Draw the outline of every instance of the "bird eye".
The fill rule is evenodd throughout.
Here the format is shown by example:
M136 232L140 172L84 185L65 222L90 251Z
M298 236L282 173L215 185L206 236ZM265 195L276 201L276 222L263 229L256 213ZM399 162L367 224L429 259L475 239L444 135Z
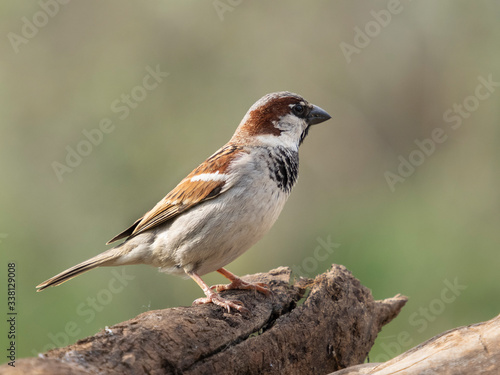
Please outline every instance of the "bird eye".
M304 114L305 109L303 105L299 104L295 105L293 108L294 115L295 114L299 116L303 114Z

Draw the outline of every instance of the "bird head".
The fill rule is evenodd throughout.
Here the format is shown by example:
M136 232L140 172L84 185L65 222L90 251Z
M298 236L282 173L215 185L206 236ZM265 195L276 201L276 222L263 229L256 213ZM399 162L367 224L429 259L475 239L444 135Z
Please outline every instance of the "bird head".
M321 123L331 118L329 114L319 107L310 103L299 95L289 92L284 91L267 94L256 102L248 111L242 120L231 140L232 143L241 143L258 145L283 146L292 149L297 149L307 135L310 128L310 126Z

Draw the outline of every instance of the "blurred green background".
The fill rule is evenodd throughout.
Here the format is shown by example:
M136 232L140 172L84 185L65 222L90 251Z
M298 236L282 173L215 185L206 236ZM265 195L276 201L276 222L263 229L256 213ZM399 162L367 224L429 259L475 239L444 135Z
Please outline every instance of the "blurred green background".
M333 119L312 129L301 150L301 178L276 225L264 239L227 268L238 274L261 272L280 266L293 266L296 273L310 277L325 271L333 263L344 264L379 300L402 292L410 298L401 315L381 332L370 355L371 361L384 361L445 330L492 318L500 312L498 293L500 110L499 3L482 1L321 1L310 3L295 1L251 2L247 1L167 2L76 1L62 4L47 0L39 2L2 2L0 6L0 128L1 202L0 235L2 286L5 280L8 260L17 264L18 357L35 355L56 345L63 346L148 310L189 304L203 294L194 282L162 274L148 266L98 269L42 293L35 293L35 286L55 274L106 249L104 243L148 210L189 172L229 139L248 107L267 92L290 90L327 110ZM89 150L84 131L92 133L104 118L112 121L111 130ZM169 74L153 90L141 90L148 66ZM58 177L53 163L65 164L69 149L88 154ZM326 242L338 244L327 258L317 247ZM441 129L441 143L429 140L437 129ZM207 275L207 283L223 282L218 275ZM121 103L131 92L139 100ZM5 313L5 288L0 299ZM416 143L427 146L425 155Z

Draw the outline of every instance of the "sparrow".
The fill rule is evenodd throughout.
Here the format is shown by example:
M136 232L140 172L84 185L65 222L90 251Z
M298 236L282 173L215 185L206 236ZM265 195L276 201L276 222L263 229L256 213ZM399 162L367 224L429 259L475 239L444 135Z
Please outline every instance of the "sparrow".
M40 291L52 286L57 286L82 273L97 267L145 264L157 267L163 272L190 277L200 286L206 297L195 300L193 304L213 303L227 310L248 311L240 301L224 299L218 292L233 289L252 289L267 295L269 291L266 284L246 282L223 267L236 259L262 238L276 221L298 178L299 148L313 125L321 123L332 117L322 109L308 102L302 96L289 92L277 92L265 95L252 106L243 118L229 142L198 166L158 203L128 228L111 239L107 244L124 239L122 243L56 275L35 287ZM231 282L226 285L217 285L209 287L200 277L216 270Z

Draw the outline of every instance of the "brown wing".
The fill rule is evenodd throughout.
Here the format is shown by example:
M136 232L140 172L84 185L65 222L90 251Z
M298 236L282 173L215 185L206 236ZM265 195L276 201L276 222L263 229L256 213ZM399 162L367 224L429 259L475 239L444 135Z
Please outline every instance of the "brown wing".
M108 241L106 244L107 245L118 240L131 236L133 232L139 223L140 223L144 216L137 220L128 228L124 231L120 233Z
M163 223L200 203L216 197L226 191L232 186L232 183L223 176L232 160L234 160L234 156L242 151L241 147L232 145L223 147L193 171L148 212L131 226L107 242L108 244L123 238L134 236ZM214 177L216 172L221 177ZM210 176L202 177L206 174L210 174Z

